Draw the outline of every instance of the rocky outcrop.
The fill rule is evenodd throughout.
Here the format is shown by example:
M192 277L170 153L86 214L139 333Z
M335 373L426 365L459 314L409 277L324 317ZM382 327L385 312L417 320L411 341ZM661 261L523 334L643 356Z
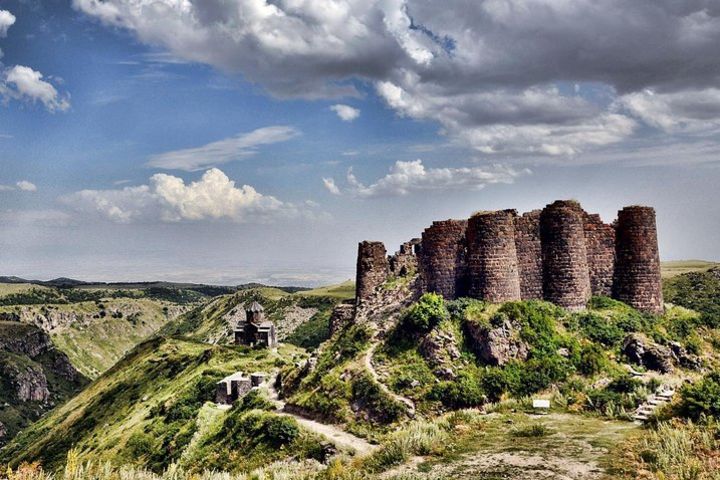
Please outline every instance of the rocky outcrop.
M0 357L0 372L5 387L9 387L9 389L16 399L22 402L32 401L37 402L47 402L50 398L50 392L48 389L48 382L41 365L31 362L14 363Z
M7 434L7 431L5 427L1 421L0 423L0 445L3 441L3 440Z
M653 342L644 335L639 333L633 333L624 338L622 349L623 354L626 355L631 362L641 365L649 369L665 373L671 373L674 369L673 361L674 355L670 348Z
M520 337L520 329L509 320L504 320L500 326L494 327L473 322L466 322L466 328L471 340L471 345L476 352L483 361L488 364L498 366L504 365L512 360L526 360L529 353L529 347Z
M455 362L460 359L461 355L457 340L452 333L438 329L434 329L423 337L419 345L419 352L440 377L450 379L454 378L455 374L452 367Z
M0 350L4 350L19 355L26 355L32 358L36 357L54 348L51 340L49 336L41 330L18 324L15 326L10 326L7 321L2 323L6 328L2 331L11 330L11 334L5 334L0 337Z
M700 356L690 353L678 342L671 342L668 344L676 362L682 367L692 370L701 370L703 366L703 362Z

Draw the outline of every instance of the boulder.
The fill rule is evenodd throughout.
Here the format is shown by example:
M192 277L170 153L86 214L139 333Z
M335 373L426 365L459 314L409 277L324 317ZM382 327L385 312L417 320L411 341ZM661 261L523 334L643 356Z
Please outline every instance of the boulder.
M5 427L1 421L0 423L0 442L2 442L2 441L7 434L6 428Z
M670 348L678 364L684 368L695 370L701 370L703 365L702 359L697 355L690 353L678 342L670 342Z
M643 334L637 333L632 333L625 338L623 342L622 352L626 355L631 362L641 365L651 370L658 371L662 373L671 373L674 369L673 361L674 357L672 350L668 347L653 342Z
M430 366L439 370L452 372L453 362L459 359L461 355L456 339L452 333L434 329L427 334L421 340L418 348L420 353Z
M520 328L509 320L504 320L500 326L494 327L490 327L472 322L468 322L466 326L471 342L473 348L485 363L496 366L501 366L513 360L519 360L523 361L527 359L529 352L529 346L520 337Z

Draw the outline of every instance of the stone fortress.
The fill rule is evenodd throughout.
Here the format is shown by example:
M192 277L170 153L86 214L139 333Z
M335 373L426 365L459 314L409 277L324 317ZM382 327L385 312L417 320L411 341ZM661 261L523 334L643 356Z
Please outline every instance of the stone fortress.
M389 257L382 242L366 241L359 243L357 264L356 307L361 308L364 302L377 294L378 288L390 279L417 272L419 280L411 285L416 295L433 291L448 299L471 297L497 303L516 300L545 300L572 311L584 310L591 296L608 296L624 302L641 311L656 314L663 313L663 304L655 213L652 207L632 206L622 208L614 224L604 224L599 215L586 213L576 201L567 200L553 202L542 209L520 215L514 210L486 211L475 213L470 219L437 221L424 231L421 238L405 243L395 255Z

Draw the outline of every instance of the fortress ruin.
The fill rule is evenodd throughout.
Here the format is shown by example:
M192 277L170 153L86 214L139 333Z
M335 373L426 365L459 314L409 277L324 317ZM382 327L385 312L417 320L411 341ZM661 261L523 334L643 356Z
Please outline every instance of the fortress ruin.
M449 300L465 296L495 302L518 300L543 299L572 311L583 310L592 295L609 296L626 303L641 311L657 314L662 313L663 305L655 213L652 207L634 206L622 208L614 224L604 224L598 215L585 212L576 200L554 201L543 209L519 215L515 210L479 212L467 220L448 220L435 222L423 232L421 238L405 243L395 255L389 257L382 242L363 241L358 245L356 305L360 306L388 279L412 272L418 272L417 293L434 292Z

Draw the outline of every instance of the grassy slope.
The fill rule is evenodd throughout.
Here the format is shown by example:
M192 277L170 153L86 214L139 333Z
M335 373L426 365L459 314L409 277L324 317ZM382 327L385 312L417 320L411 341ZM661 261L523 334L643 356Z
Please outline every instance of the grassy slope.
M324 296L336 298L340 300L348 300L355 297L355 283L352 281L347 281L340 284L316 288L316 289L300 292L297 294L304 296Z
M703 272L713 267L720 265L719 263L700 260L682 260L680 261L669 261L661 263L661 271L663 279L671 278L683 274L693 272Z
M75 368L88 378L95 378L114 364L128 351L155 332L169 320L164 309L173 307L172 303L145 298L108 298L98 302L81 302L65 304L42 305L0 306L0 312L14 313L23 310L33 312L33 315L46 315L49 310L66 314L76 314L81 320L69 326L53 330L51 336L57 348L67 354ZM117 318L110 313L117 310L134 313ZM84 322L81 318L91 318L90 322Z
M227 374L235 372L270 371L283 363L301 357L300 351L291 346L283 346L276 352L215 346L184 340L158 338L142 344L78 395L21 433L13 442L0 452L0 465L4 462L16 465L25 460L39 461L50 468L59 467L72 447L78 449L85 458L163 467L172 460L177 460L189 443L196 428L196 420L204 402L214 397L214 383ZM158 459L151 454L162 453Z

